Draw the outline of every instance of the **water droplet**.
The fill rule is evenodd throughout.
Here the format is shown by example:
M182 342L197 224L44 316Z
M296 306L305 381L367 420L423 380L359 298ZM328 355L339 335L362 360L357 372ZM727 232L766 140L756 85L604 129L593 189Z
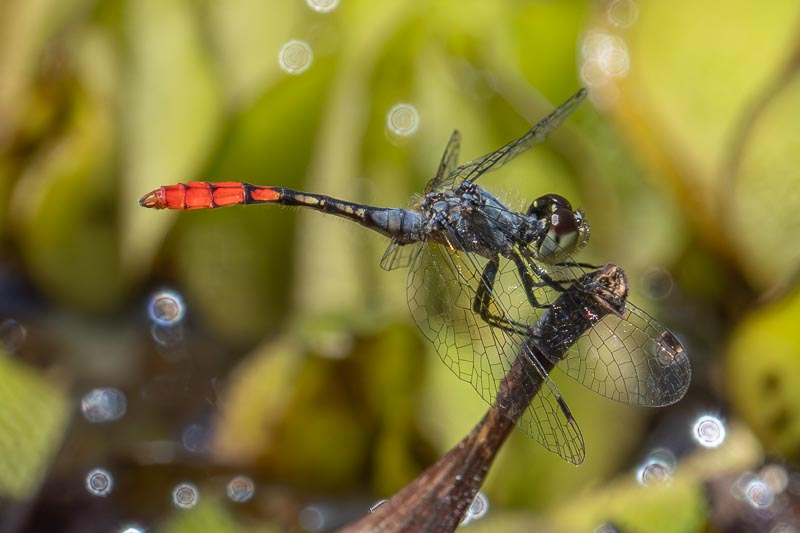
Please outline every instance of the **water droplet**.
M151 335L154 341L160 346L166 348L171 348L180 344L184 338L184 334L182 324L177 324L169 326L155 323L151 326Z
M191 453L201 454L207 452L209 448L210 434L209 429L197 424L192 424L185 428L182 434L182 443L184 448Z
M638 18L639 14L639 9L637 3L633 0L616 0L608 7L608 19L613 25L619 28L627 28L633 25Z
M339 4L339 0L307 0L307 5L315 11L322 13L326 13L330 12L336 8Z
M0 324L0 349L1 349L9 353L13 353L19 350L24 343L27 337L27 329L14 319L4 319Z
M325 513L321 508L312 505L304 508L299 512L298 520L301 527L307 531L316 532L322 531L326 529L328 521Z
M643 282L644 290L651 300L662 300L668 297L671 293L674 287L674 280L669 272L661 268L653 267L646 272L643 277Z
M104 497L109 495L113 488L113 477L109 472L101 468L95 468L88 473L86 477L86 489L92 494L96 496Z
M636 475L638 483L644 486L663 486L671 483L674 470L676 466L676 459L671 450L664 448L656 448L650 453L637 470Z
M677 461L673 452L667 448L659 447L652 450L648 456L650 460L662 464L671 471L675 470Z
M489 508L489 504L488 497L482 492L478 492L475 497L468 511L473 515L473 518L479 518L483 517L487 513Z
M81 403L81 410L85 419L92 423L102 423L111 422L120 419L126 414L127 402L125 394L118 389L111 387L106 388L101 388L92 390L83 397Z
M630 58L626 43L621 39L617 37L612 37L602 43L604 46L598 51L597 61L601 69L610 77L623 77L628 74L630 67Z
M388 500L386 499L381 499L374 504L369 508L369 512L372 513L377 509L384 504L388 502Z
M296 75L305 72L311 65L313 61L313 53L309 44L300 40L290 40L281 47L278 56L279 65L281 69L290 74Z
M190 483L183 482L175 486L172 493L173 504L177 507L183 509L190 509L197 505L199 498L199 491L197 487Z
M598 31L589 31L583 39L581 43L581 52L582 56L588 59L594 59L604 40L608 39L610 35L604 32Z
M144 527L134 524L125 524L119 529L119 533L144 533L147 531Z
M715 416L709 415L703 415L696 420L693 426L693 436L697 443L704 447L711 448L717 447L724 442L726 435L725 425L721 419Z
M774 494L762 480L756 478L749 481L743 489L743 493L747 501L755 508L760 509L764 509L770 506L774 500Z
M580 71L580 76L583 83L588 86L594 86L602 84L607 81L606 75L595 60L586 60L582 65Z
M472 502L470 506L462 519L461 524L464 525L480 519L484 517L488 511L489 507L489 501L487 496L482 492L478 492Z
M669 485L672 480L672 473L664 464L657 462L649 462L642 465L637 472L637 480L641 485L648 486L662 486Z
M583 63L581 69L581 76L588 85L598 85L605 84L611 78L623 77L628 74L630 67L630 56L625 42L621 37L598 31L592 31L587 34L582 43L581 49L583 57Z
M178 293L173 291L160 291L152 296L148 308L148 314L151 320L158 325L167 326L172 326L177 324L183 319L185 312L185 308L182 299Z
M255 490L255 485L251 478L241 475L239 475L232 479L227 486L227 494L230 499L238 503L243 503L248 501L253 497Z
M413 105L406 103L399 103L392 107L387 114L387 128L390 133L398 136L405 137L413 135L418 129L420 121L419 113Z

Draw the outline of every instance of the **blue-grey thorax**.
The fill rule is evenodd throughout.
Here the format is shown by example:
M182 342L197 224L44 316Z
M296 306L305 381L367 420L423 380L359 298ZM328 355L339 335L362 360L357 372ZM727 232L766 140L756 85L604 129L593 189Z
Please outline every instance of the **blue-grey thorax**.
M431 194L424 198L420 206L422 213L428 224L428 238L467 252L473 252L486 257L492 257L499 253L503 255L510 253L515 244L528 244L522 240L531 221L524 215L510 210L487 191L476 185L468 183L455 190Z

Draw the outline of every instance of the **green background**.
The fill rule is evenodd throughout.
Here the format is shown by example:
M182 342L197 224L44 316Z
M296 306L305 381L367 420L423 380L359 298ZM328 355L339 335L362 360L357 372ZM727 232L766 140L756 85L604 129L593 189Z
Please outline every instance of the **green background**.
M582 85L590 88L590 99L545 143L481 183L519 209L546 192L560 193L585 210L593 235L581 261L622 264L631 282L632 298L686 342L695 375L687 398L670 408L647 410L616 404L563 379L559 384L584 432L587 462L576 469L517 432L502 451L484 488L492 505L486 518L467 527L479 531L589 531L607 521L631 531L691 532L725 527L707 487L729 488L743 471L757 471L768 456L792 470L800 454L800 295L796 289L800 249L800 38L800 11L795 1L503 1L345 0L330 13L317 13L300 0L7 0L0 5L0 321L13 318L28 332L23 343L15 344L13 324L0 328L0 507L3 528L45 523L55 531L115 530L130 521L165 531L264 531L298 529L306 505L322 506L332 522L352 520L405 485L468 432L487 407L469 387L452 376L411 322L405 299L406 273L378 268L386 240L352 224L313 213L266 206L177 213L141 209L137 199L158 186L199 179L287 186L381 206L405 206L431 177L453 127L462 131L462 161L476 157L518 136ZM148 297L161 288L177 289L187 305L182 344L165 351L154 342L147 316ZM659 488L637 486L634 470L659 438L683 444L671 486ZM94 387L119 387L128 396L128 414L114 423L91 425L80 415L80 398ZM691 421L705 411L725 415L729 438L715 451L691 447ZM314 54L309 70L292 76L279 68L278 51L291 38L307 42ZM420 113L417 132L405 138L387 133L387 111L403 101ZM244 505L225 501L225 482L241 472L256 480L255 498ZM86 493L84 476L97 465L109 469L117 482L111 495L102 499ZM180 480L200 487L200 505L189 512L172 507L169 494ZM180 435L192 423L206 429L207 447L198 454L183 449ZM173 452L155 459L157 445Z

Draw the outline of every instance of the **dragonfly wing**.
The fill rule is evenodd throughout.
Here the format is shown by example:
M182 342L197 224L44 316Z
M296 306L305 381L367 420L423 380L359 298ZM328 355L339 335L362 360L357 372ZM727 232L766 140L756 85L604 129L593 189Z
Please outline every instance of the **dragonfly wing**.
M405 245L392 241L387 248L379 264L383 269L388 271L409 266L420 252L423 245L421 241Z
M685 349L672 333L645 312L626 300L624 309L620 309L620 314L610 313L597 318L592 328L584 332L577 338L564 339L561 345L566 351L554 362L561 371L602 396L628 404L655 407L672 404L683 397L691 380L690 363ZM534 290L535 297L547 303L554 301L552 294L555 287L574 288L588 269L567 258L554 266L534 261L528 253L527 262L531 274L542 281ZM559 336L559 332L542 332L548 338ZM533 323L531 318L519 317L522 322ZM592 309L586 309L587 316L592 313ZM615 303L608 301L609 306L613 307Z
M581 89L575 94L540 121L521 137L492 152L471 161L460 166L449 176L447 181L451 184L455 181L474 181L487 172L498 169L526 150L541 142L565 120L580 104L584 100L588 93L587 89Z
M579 338L567 351L558 368L590 389L604 396L627 404L656 407L668 405L677 402L685 395L691 380L691 367L686 351L677 338L668 330L642 310L628 302L623 316L607 315Z
M425 194L440 189L456 167L460 151L461 136L458 130L454 130L449 140L440 162L436 175L427 184L424 191Z
M473 300L482 278L482 264L485 259L465 255L456 251L458 247L427 242L413 264L409 274L408 299L413 318L425 336L432 341L438 354L447 367L461 379L470 383L484 400L493 404L501 383L516 359L521 353L532 361L523 377L530 387L535 387L540 390L526 408L517 426L549 450L576 464L582 463L585 453L583 440L577 422L561 408L565 403L554 384L523 340L522 336L487 324L473 309ZM493 299L490 311L498 316L510 317L503 305L503 299Z
M549 451L556 453L569 462L576 465L582 464L585 458L585 444L579 427L574 418L568 418L558 404L561 396L545 385L534 397L517 424L520 429L543 445Z

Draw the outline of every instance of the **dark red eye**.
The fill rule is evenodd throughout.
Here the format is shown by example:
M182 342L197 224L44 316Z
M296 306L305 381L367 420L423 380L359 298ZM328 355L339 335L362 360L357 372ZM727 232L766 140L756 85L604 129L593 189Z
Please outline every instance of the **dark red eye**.
M577 234L578 230L578 223L573 211L569 208L556 208L550 218L551 226L551 230L561 239L570 234Z
M569 201L561 195L555 194L547 194L536 199L528 208L527 215L536 217L538 219L543 219L560 208L566 209L572 212L572 207Z
M555 208L547 219L547 231L537 248L539 258L546 261L553 261L560 260L564 255L573 253L582 243L581 234L582 230L580 224L574 212L566 208Z

